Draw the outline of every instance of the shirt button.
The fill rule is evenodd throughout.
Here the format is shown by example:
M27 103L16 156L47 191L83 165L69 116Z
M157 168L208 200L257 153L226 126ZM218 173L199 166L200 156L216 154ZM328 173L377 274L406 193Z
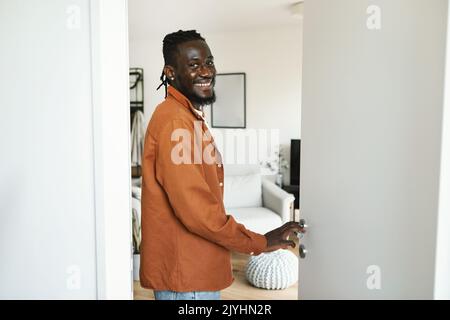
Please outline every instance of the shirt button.
M254 255L254 252L250 252L250 255Z
M223 166L220 164L218 164L218 167L221 168Z
M221 186L222 188L223 184L222 181L221 183L220 181L219 186Z

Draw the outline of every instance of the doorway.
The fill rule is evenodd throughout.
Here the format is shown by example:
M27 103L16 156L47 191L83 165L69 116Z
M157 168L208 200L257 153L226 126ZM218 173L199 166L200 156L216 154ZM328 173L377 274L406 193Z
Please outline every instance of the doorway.
M129 0L129 46L130 68L143 70L143 91L130 96L143 101L142 106L143 123L145 128L156 106L164 100L164 89L157 91L163 66L162 41L166 34L179 30L197 30L206 40L214 56L214 61L218 74L245 74L245 111L246 126L239 128L226 128L220 125L214 126L216 113L211 112L211 106L205 109L207 122L211 125L214 137L231 134L251 136L255 132L257 137L263 135L270 140L271 135L276 136L276 149L269 148L265 155L257 160L264 178L279 184L280 189L287 194L293 194L298 199L298 182L291 184L290 168L291 156L291 141L300 141L302 28L301 6L293 6L295 1L260 1L256 4L241 1L211 2L198 0L189 2L171 1L156 4L143 0ZM233 252L232 261L235 280L232 286L222 291L222 299L271 299L296 300L298 289L297 282L281 290L268 290L252 286L247 279L246 271L250 256ZM137 266L139 262L139 251L134 249L134 293L135 299L154 299L152 290L147 290L141 287L138 280ZM133 188L135 195L139 194L140 181L139 164L137 164L133 178ZM139 198L134 196L133 200L136 216L135 221L139 221ZM298 219L298 208L292 207L292 219ZM298 257L298 246L290 252ZM130 114L134 115L137 109L132 104ZM233 215L233 210L229 209L229 214Z

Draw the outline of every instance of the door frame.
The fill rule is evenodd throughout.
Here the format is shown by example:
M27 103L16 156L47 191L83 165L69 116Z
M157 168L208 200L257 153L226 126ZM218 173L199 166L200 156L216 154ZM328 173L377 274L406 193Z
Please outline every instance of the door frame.
M96 225L97 287L97 299L133 299L132 256L131 182L129 91L128 20L128 0L90 0L91 61L93 120L94 158L94 173Z
M450 223L450 169L448 165L450 161L450 62L450 6L447 7L447 33L446 38L445 69L444 92L444 99L442 117L441 149L440 168L439 195L438 214L436 255L435 268L434 295L434 299L450 299L450 233L449 229Z

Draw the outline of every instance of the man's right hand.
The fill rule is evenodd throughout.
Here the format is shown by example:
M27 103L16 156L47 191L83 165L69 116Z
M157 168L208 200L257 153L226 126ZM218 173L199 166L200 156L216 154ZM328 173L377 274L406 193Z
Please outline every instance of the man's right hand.
M295 242L288 239L291 234L293 235L297 232L305 233L307 231L301 227L298 222L287 222L282 226L267 233L265 235L267 242L267 246L264 252L274 251L280 249L287 249L289 245L295 248Z

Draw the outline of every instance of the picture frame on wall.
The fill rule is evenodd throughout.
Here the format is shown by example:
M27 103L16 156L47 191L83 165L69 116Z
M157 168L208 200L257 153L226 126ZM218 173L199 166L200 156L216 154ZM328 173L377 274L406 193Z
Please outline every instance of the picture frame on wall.
M211 106L211 126L214 128L246 128L246 74L242 72L237 73L225 73L217 74L215 87L216 101Z

